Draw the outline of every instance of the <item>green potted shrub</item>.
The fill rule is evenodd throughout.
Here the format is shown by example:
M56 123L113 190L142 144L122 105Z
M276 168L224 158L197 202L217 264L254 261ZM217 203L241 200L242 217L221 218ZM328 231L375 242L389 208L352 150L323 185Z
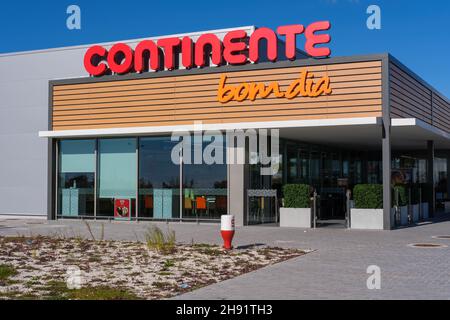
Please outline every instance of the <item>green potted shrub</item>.
M354 208L351 209L351 228L356 229L362 229L383 230L383 188L381 184L360 184L354 186L353 190Z
M283 186L283 206L280 210L280 227L311 228L312 215L311 202L311 197L312 189L309 185L303 184L288 184Z

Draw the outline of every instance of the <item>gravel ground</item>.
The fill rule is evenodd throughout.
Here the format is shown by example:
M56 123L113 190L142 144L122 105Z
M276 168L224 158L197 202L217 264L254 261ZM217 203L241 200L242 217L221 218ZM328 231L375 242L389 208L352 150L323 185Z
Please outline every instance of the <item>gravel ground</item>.
M235 277L239 275L305 254L307 251L296 249L285 249L263 246L253 246L227 251L216 245L200 244L178 244L166 250L156 250L141 242L88 240L83 238L62 238L43 236L28 237L24 236L0 237L0 299L162 299L172 297L211 284Z

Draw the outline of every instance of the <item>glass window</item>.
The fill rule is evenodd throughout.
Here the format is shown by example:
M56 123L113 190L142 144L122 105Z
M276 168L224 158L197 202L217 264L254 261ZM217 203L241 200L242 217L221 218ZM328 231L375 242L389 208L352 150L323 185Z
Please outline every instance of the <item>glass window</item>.
M342 177L344 178L348 178L349 176L350 168L350 164L349 160L343 160L342 163Z
M382 183L382 165L381 161L368 161L367 164L367 181L369 184L373 184Z
M94 216L94 191L95 169L96 160L95 159L95 140L65 140L59 142L59 162L58 185L58 215L65 216Z
M180 214L180 166L172 161L171 156L172 150L179 142L171 141L171 137L147 137L139 139L139 217L159 219L164 219L179 218Z
M183 218L192 218L219 219L222 214L227 214L227 166L225 161L226 157L226 149L223 142L221 152L223 157L222 164L212 163L214 164L183 164L183 205L184 209ZM214 142L214 138L210 139L207 135L203 137L203 145L199 149L204 151L209 144ZM194 159L194 152L196 148L196 139L192 139L192 147L191 151L192 159Z
M311 185L316 188L320 188L322 183L321 170L321 155L319 151L312 151L310 155L310 177Z
M440 203L444 202L448 197L447 192L448 192L447 187L447 159L445 158L435 158L434 161L434 171L435 193L435 197L437 202Z
M273 174L271 178L272 178L271 188L277 190L280 197L281 197L283 184L283 164L284 158L282 154L280 154L278 158L278 162L277 167L278 165L278 171L274 174Z
M136 138L122 138L118 139L99 139L99 166L98 189L98 205L97 216L114 216L114 207L117 201L125 201L125 203L129 203L130 217L135 217L135 204L137 188L137 167L136 142Z
M300 153L300 160L299 165L300 163L299 172L300 170L299 175L301 183L309 184L309 172L310 174L309 165L309 160L310 162L309 156L309 152L306 150L301 150Z
M417 176L418 174L417 182L422 183L426 183L427 181L427 160L425 159L418 159L418 165L417 163L418 171Z
M287 178L289 183L297 183L298 181L298 148L294 145L288 145L287 148L287 165L288 163Z
M362 163L362 161L360 160L355 160L354 163L354 170L353 175L354 175L353 179L353 183L355 184L359 184L363 182Z

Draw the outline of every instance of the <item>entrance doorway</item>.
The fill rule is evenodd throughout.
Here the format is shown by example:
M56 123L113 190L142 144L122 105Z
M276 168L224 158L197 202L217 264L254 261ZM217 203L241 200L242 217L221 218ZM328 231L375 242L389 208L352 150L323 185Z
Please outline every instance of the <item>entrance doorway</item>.
M270 175L261 175L261 164L249 165L249 187L246 191L246 225L265 224L274 224L278 222L279 210L279 201L281 193L281 183L282 178L280 174L272 176ZM279 188L275 187L278 183Z
M319 185L316 188L319 195L320 195L318 203L317 214L317 222L319 225L334 224L345 224L347 211L346 204L346 192L349 185L349 173L348 166L349 160L345 159L345 164L346 170L344 170L344 162L342 153L334 152L320 152L320 164L321 168L319 176L321 177Z
M279 214L277 190L263 189L247 189L247 225L277 223Z
M271 199L248 199L246 204L250 212L247 224L277 222L275 218L281 204L283 196L282 189L285 184L306 184L312 187L318 195L316 200L317 226L340 225L345 226L347 222L347 190L353 190L354 185L363 183L378 184L382 182L381 152L376 150L354 150L313 144L309 144L291 140L280 139L280 168L275 176L261 176L259 165L249 165L247 189L256 190L276 190L278 201Z

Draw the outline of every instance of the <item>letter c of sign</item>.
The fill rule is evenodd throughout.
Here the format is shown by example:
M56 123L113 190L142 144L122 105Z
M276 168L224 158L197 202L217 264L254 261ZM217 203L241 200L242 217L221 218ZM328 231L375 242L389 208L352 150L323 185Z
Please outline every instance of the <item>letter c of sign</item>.
M105 63L100 63L101 61L106 59L108 52L104 47L96 45L89 48L85 54L84 59L84 66L86 70L90 75L95 76L100 76L105 74L107 70L107 67Z
M128 73L132 69L133 65L133 50L127 45L123 43L117 43L110 49L108 55L107 59L109 67L113 73L122 74Z

